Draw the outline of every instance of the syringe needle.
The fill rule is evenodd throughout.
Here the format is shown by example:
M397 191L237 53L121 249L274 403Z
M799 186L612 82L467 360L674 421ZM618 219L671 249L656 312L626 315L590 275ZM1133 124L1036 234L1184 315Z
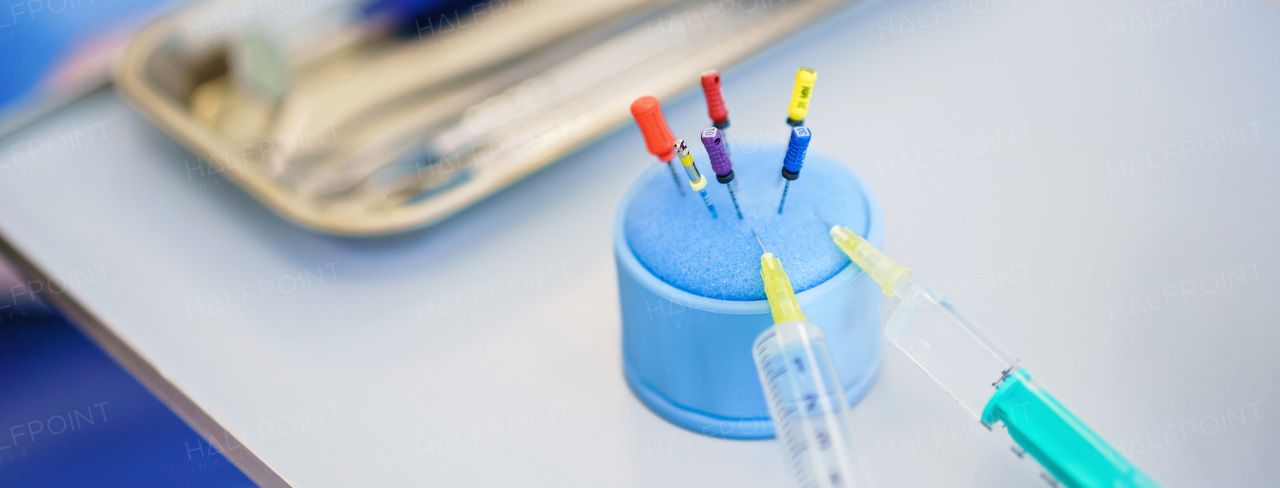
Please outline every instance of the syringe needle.
M848 228L833 224L829 229L833 241L871 278L880 285L886 295L899 297L901 301L886 323L884 332L890 343L906 355L986 427L1002 423L1021 450L1027 452L1059 482L1070 488L1101 486L1133 488L1153 488L1159 486L1057 401L1050 392L1037 383L1015 357L1007 354L985 335L980 328L934 289L915 282L910 270L898 264Z
M816 212L813 214L824 224L829 228L833 226L827 221L819 214Z
M753 229L753 235L762 249L762 253L767 253L767 251L763 245L763 244L757 232Z
M916 285L910 278L912 271L904 266L900 265L870 244L863 238L844 226L828 224L830 236L834 242L845 254L877 283L881 285L885 295L890 296L898 295L903 297L905 291Z
M848 404L843 392L847 386L840 379L821 328L808 321L801 310L795 293L779 259L765 250L759 235L753 229L753 234L764 252L761 257L761 274L774 325L761 333L752 347L752 353L761 387L768 405L776 436L780 440L794 480L798 486L849 486L855 475L850 424L846 415Z
M776 325L790 322L807 320L802 313L792 286L780 260L772 254L766 251L761 255L761 274L764 284L767 298L771 308L772 316ZM760 242L758 234L756 234L757 241ZM762 250L764 249L761 241Z
M782 213L790 183L798 177L803 165L811 138L811 131L806 127L800 126L792 129L787 151L784 157L781 174L786 181L777 213Z

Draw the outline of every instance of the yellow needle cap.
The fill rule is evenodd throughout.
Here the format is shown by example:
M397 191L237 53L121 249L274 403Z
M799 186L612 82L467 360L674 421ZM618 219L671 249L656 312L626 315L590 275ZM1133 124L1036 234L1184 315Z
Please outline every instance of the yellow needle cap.
M772 313L773 321L777 324L794 321L808 321L802 313L792 287L779 259L770 253L765 252L761 258L761 274Z
M839 225L835 225L830 228L830 234L835 243L846 253L851 260L861 268L875 281L882 286L882 290L886 296L893 296L892 287L899 278L911 275L911 270L900 265L848 228Z
M812 92L816 79L816 72L809 68L801 68L797 73L789 106L789 119L798 123L806 118L809 109Z

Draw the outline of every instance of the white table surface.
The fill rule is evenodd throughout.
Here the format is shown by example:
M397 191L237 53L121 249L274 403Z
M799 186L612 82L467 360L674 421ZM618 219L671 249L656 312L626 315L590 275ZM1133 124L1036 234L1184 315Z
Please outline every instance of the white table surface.
M796 66L813 66L820 74L810 118L815 150L844 160L868 180L884 203L887 249L923 280L942 285L1097 431L1167 486L1274 486L1280 478L1280 299L1280 139L1280 8L1257 0L1115 1L958 0L886 2L847 11L724 73L736 150L785 139L784 105ZM652 160L629 125L449 221L422 232L381 240L350 240L313 234L271 214L150 125L114 94L92 97L0 143L0 234L31 264L55 278L56 299L102 329L91 332L206 435L226 429L244 443L223 447L262 484L273 483L269 469L296 486L784 486L788 483L775 441L727 441L688 433L656 417L635 399L621 379L618 306L609 227L619 195ZM888 350L879 383L854 410L859 460L876 486L1040 486L1034 463L1014 459L1002 437L986 433L902 355ZM666 105L676 132L693 133L706 123L701 98L692 91Z

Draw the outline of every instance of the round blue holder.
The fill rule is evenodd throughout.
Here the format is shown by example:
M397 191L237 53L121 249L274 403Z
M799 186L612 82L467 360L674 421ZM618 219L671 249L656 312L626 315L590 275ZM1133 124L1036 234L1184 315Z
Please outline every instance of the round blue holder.
M884 228L879 204L860 179L840 163L818 154L809 154L801 178L791 183L783 215L776 211L783 188L780 170L784 147L768 147L750 151L734 148L736 194L745 219L739 220L724 184L717 184L704 155L696 160L709 181L707 187L719 216L714 219L697 193L681 178L685 194L681 196L667 168L656 164L631 187L617 210L613 237L620 293L624 371L629 386L646 406L663 418L686 429L722 438L757 439L775 436L751 354L752 342L773 323L759 272L761 249L752 231L787 270L804 314L823 330L851 406L860 400L872 385L880 367L880 288L831 243L826 226L815 215L853 230L880 247Z

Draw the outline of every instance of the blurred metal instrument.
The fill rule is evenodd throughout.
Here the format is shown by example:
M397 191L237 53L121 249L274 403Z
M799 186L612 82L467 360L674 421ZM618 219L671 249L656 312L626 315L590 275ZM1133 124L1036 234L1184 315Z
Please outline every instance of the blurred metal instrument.
M666 98L695 84L704 69L729 65L849 1L811 0L741 4L732 1L626 0L492 1L478 3L463 14L418 20L416 37L352 36L288 61L285 88L278 96L264 96L236 81L235 52L255 30L286 12L258 12L265 3L237 0L207 4L171 16L142 30L127 49L118 74L118 86L142 113L277 213L298 224L326 232L350 235L377 235L428 226L509 185L626 120L629 101L647 93Z

